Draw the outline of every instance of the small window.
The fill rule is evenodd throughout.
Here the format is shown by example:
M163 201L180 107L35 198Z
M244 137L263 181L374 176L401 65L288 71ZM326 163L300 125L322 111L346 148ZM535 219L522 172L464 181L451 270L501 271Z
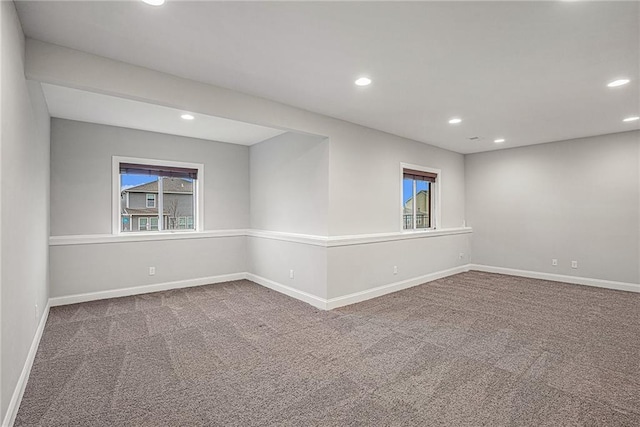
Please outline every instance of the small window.
M178 220L178 229L185 229L187 225L186 217L179 217Z
M438 172L430 169L414 167L414 168L402 167L402 230L409 230L432 229L436 228L436 196L438 176Z
M118 184L114 177L114 202L116 198L116 190L119 194L117 198L119 202L116 206L118 210L117 224L119 224L118 232L184 230L196 230L199 205L198 194L202 195L202 190L198 185L198 179L203 170L203 165L174 162L167 162L164 166L161 161L147 160L151 164L146 164L140 159L114 157L114 175L120 178ZM140 163L134 162L139 159Z

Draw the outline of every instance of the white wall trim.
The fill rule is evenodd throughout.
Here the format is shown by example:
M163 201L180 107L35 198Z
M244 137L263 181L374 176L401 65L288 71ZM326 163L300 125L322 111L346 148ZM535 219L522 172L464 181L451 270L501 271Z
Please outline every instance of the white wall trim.
M475 264L468 264L468 270L473 270L485 272L503 274L530 278L546 280L566 283L590 286L632 292L640 292L640 284L613 281L576 276L572 276L549 273L531 271Z
M252 229L215 230L199 232L190 231L125 233L119 235L109 234L50 236L48 245L55 246L123 243L151 241L231 237L240 237L244 236L292 242L323 247L334 247L375 243L402 240L425 238L472 233L472 227L460 227L443 229L354 235L330 236L311 235Z
M327 247L333 247L355 245L386 242L392 241L416 239L436 237L472 233L472 227L460 227L453 228L430 230L410 231L355 235L335 236L329 237L327 243Z
M302 301L320 309L327 310L327 300L323 298L314 295L279 283L251 273L246 273L246 279L268 288Z
M214 276L190 279L131 287L118 289L56 297L50 298L48 303L52 307L104 299L128 296L162 291L218 283L237 280L241 280L246 278L246 272Z
M215 238L228 237L242 237L247 235L247 231L242 229L238 230L217 230L198 232L193 231L155 232L130 233L117 235L111 234L81 235L74 235L52 236L49 239L49 246L55 246L80 245L112 243L124 243L150 241L193 239Z
M50 305L48 302L43 312L34 336L21 373L8 406L2 425L4 427L8 427L13 426L22 400L39 345L49 314Z
M304 244L317 246L326 247L329 238L325 236L301 234L284 232L254 229L248 229L246 235L252 237L274 240L278 240Z
M401 281L354 293L338 297L332 298L327 300L327 308L328 310L357 303L416 286L446 277L468 271L468 265L464 265L436 272Z

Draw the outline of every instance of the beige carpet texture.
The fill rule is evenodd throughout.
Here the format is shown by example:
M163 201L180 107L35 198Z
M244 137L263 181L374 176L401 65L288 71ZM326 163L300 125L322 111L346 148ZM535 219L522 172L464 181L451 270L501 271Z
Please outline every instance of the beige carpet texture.
M52 308L44 332L16 420L15 426L640 426L640 294L471 271L360 303L326 312L245 280Z

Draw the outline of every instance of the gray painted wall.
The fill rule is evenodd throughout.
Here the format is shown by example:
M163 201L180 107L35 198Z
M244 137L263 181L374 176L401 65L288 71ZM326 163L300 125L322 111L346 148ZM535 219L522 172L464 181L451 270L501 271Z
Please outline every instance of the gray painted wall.
M51 278L51 297L57 297L179 281L217 276L247 271L246 252L246 237L219 237L211 238L94 244L61 246L52 246L50 250ZM148 266L154 266L157 270L154 276L148 276Z
M111 234L112 159L113 155L204 163L204 176L205 230L248 228L249 212L249 147L136 130L58 119L53 119L51 139L51 212L52 236L106 234ZM94 244L51 247L51 296L56 297L221 275L247 271L246 239L242 237ZM68 221L69 212L83 212L76 221ZM156 275L148 276L148 267L156 267Z
M88 123L58 119L51 120L51 236L74 235L111 234L112 155L178 161L204 163L205 187L204 201L205 205L204 229L208 230L248 228L249 222L249 164L248 147L244 146Z
M250 272L283 285L323 298L327 298L327 249L323 247L290 242L252 237L248 237L248 262ZM294 270L294 279L289 276L290 270Z
M385 285L391 284L446 270L467 264L471 234L454 235L385 242L373 244L356 245L335 247L329 248L327 253L328 275L328 298L339 297ZM394 275L394 266L399 267ZM462 259L458 256L463 253Z
M474 231L472 243L472 262L479 264L631 283L640 283L640 199L640 132L636 131L470 155L466 155L467 218ZM578 260L578 269L571 269L571 260ZM560 263L556 268L551 265L552 258L557 258Z
M464 163L463 155L385 133L364 128L354 127L347 129L339 129L341 134L339 139L331 138L329 175L330 179L329 198L329 235L346 235L391 232L400 231L400 162L440 169L442 223L439 228L461 227L464 219L465 207Z
M24 40L13 2L1 3L1 80L2 106L0 158L0 232L1 238L0 261L0 314L1 318L0 343L1 348L0 389L0 420L4 420L9 403L26 360L28 352L48 298L49 172L49 117L40 84L26 81L24 75Z
M251 228L265 230L317 235L327 235L328 192L329 144L327 138L288 132L250 147L250 208Z

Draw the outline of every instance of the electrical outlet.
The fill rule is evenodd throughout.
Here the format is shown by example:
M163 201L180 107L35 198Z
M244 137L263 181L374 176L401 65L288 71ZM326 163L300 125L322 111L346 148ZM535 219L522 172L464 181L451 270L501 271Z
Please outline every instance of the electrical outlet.
M571 260L571 268L576 269L578 268L578 261L573 260L572 262Z
M155 275L155 267L149 267L149 272L147 273L151 276Z
M552 266L557 266L558 264L558 260L556 259L552 259Z
M290 279L294 279L294 271L292 268L289 273L289 277Z
M398 268L399 267L395 266L393 268L393 273L395 276L398 272Z

